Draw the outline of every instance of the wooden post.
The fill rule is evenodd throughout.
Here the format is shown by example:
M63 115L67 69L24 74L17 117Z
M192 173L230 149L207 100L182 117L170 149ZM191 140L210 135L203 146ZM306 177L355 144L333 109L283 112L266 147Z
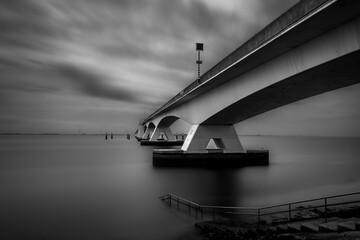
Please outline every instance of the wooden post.
M325 221L327 224L327 198L324 199L325 203Z
M289 204L289 223L291 220L291 204Z

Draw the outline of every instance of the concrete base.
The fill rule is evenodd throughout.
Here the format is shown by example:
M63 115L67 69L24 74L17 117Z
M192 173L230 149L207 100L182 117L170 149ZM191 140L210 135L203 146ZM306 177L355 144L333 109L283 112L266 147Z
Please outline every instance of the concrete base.
M153 149L153 166L158 167L206 167L204 168L233 167L260 166L269 165L269 151L265 150L257 151L252 151L250 150L244 153L227 153L219 152L197 153L190 152L192 153L185 152L180 149Z
M182 146L184 142L183 140L169 141L160 141L162 140L155 141L145 140L141 140L140 143L141 146Z

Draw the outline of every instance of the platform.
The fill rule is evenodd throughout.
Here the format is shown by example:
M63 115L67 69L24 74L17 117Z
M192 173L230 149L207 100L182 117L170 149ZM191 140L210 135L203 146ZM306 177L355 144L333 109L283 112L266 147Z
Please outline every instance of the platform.
M196 153L189 153L185 152L180 149L153 149L153 166L158 167L203 167L207 168L228 167L262 166L269 165L269 150L249 150L244 153L228 153L218 152Z
M141 146L182 146L184 142L183 140L169 141L163 141L161 140L157 141L141 140L140 143Z

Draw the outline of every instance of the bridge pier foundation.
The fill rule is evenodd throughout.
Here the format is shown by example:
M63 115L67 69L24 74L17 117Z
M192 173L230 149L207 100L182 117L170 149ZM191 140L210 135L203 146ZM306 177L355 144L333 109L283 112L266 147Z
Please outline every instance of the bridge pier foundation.
M157 141L161 135L162 134L164 134L166 138L166 139L163 140L174 141L175 141L175 138L170 128L168 127L163 127L157 126L153 132L150 138L150 141Z
M145 126L143 125L139 125L138 128L135 133L135 138L139 141L141 140L145 132Z
M203 153L212 152L235 153L244 153L245 151L238 137L235 129L233 125L194 125L190 128L189 132L181 149L186 152L190 152Z
M142 137L142 139L150 139L151 136L154 130L154 127L148 126L150 127L147 127L145 132Z
M149 126L145 132L141 141L140 142L141 145L156 146L179 146L183 145L184 140L176 140L169 126L161 126L159 125L155 127ZM161 136L166 136L164 137L166 138L162 137Z
M157 167L224 167L237 167L252 166L269 165L269 152L265 150L251 150L245 151L238 137L233 125L193 125L190 129L186 139L181 149L153 149L153 165Z

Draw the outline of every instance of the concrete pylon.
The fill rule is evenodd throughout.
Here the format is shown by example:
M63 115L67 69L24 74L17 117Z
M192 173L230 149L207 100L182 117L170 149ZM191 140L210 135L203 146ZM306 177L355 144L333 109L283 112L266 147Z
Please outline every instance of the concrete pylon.
M164 133L168 141L175 141L175 138L170 128L168 127L163 127L157 126L153 132L150 138L150 141L157 141L160 136L161 133Z
M151 137L154 130L154 127L149 125L146 129L145 133L143 134L142 139L150 139L150 137Z
M137 139L142 139L143 136L145 132L145 129L144 125L139 125L137 130L135 134L135 135Z
M189 132L181 149L187 152L193 152L204 153L209 152L216 149L225 153L240 153L245 151L241 144L233 125L194 125L190 128Z

